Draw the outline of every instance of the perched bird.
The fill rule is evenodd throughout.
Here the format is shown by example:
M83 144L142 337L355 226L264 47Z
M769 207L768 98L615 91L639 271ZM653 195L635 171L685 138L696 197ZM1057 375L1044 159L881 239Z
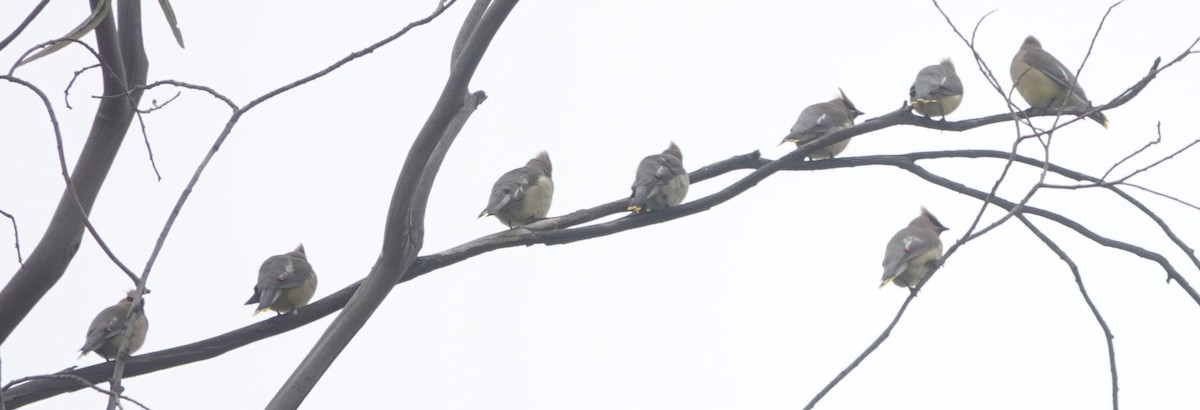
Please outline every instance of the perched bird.
M853 126L855 117L865 113L857 110L853 104L839 87L839 96L829 101L808 106L801 113L788 136L784 138L783 142L793 142L799 148L829 133ZM845 140L816 151L809 155L809 159L831 158L843 151L850 141Z
M1092 108L1091 103L1072 72L1052 55L1042 49L1040 42L1034 36L1028 36L1013 59L1010 68L1010 74L1017 91L1032 108L1044 110L1057 110L1061 107L1069 109L1087 110ZM1103 113L1097 111L1087 116L1107 128L1108 122Z
M682 153L676 144L671 142L668 148L660 154L647 156L640 162L635 175L635 180L631 187L630 201L627 210L635 212L659 210L677 205L682 202L688 190L689 184L689 176L682 164Z
M502 223L511 228L531 223L546 216L551 205L554 187L551 177L552 167L548 153L544 151L531 160L523 167L512 170L502 175L493 186L488 204L478 217L493 215Z
M271 256L261 265L257 283L253 294L245 304L258 304L255 314L268 310L273 310L279 314L289 313L308 304L315 293L318 281L315 273L307 260L304 246L300 245L294 250L285 254Z
M910 104L913 110L926 117L939 116L943 118L955 110L961 103L963 94L963 85L956 73L953 63L949 59L945 59L939 64L925 67L918 74L916 79L910 89Z
M937 264L942 254L942 245L939 234L949 229L944 226L926 209L922 208L919 216L910 222L907 227L897 232L891 239L887 245L883 262L884 272L880 289L890 282L902 287L916 287Z
M116 358L121 341L120 336L125 328L125 319L129 316L133 301L137 294L137 290L131 290L118 303L103 310L95 317L87 331L85 343L80 350L81 357L93 351L108 361ZM145 298L141 302L134 310L132 318L132 330L128 343L128 353L133 354L143 345L148 329L148 322L144 312Z

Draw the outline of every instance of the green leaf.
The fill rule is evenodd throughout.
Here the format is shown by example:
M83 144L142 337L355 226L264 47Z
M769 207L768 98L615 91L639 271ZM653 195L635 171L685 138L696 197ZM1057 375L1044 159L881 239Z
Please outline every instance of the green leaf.
M160 7L161 7L169 25L177 42L181 48L185 48L182 34L179 28L177 19L172 7L169 2L169 0L159 0Z
M92 31L108 16L111 6L111 0L99 0L96 6L89 17L64 37L76 40L78 40ZM23 65L53 53L72 43L68 41L59 41L25 59L19 65Z

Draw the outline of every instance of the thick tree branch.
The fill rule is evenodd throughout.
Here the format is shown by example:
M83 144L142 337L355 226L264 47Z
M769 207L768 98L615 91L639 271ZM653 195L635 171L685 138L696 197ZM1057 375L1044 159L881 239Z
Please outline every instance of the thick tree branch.
M101 100L88 138L81 152L71 177L74 189L66 188L44 235L29 257L0 292L0 311L5 312L0 318L0 344L2 344L33 307L62 276L81 243L85 216L92 208L131 122L134 109L137 99L136 94L130 98L105 98ZM96 29L96 36L102 64L109 68L103 77L104 92L109 95L126 92L126 84L142 86L142 82L133 83L130 79L145 78L147 67L143 64L126 67L127 62L140 63L145 59L126 61L113 17L109 15Z
M423 244L425 210L427 203L427 196L437 172L438 150L439 143L448 136L447 131L463 106L469 82L495 34L515 5L517 0L499 0L490 5L473 30L458 56L454 57L451 73L431 114L413 142L400 173L385 224L383 246L378 260L354 296L267 406L268 409L293 409L298 407L323 374L371 316L397 282L407 275ZM442 156L449 148L449 143L442 145ZM475 25L473 21L467 20L464 25Z

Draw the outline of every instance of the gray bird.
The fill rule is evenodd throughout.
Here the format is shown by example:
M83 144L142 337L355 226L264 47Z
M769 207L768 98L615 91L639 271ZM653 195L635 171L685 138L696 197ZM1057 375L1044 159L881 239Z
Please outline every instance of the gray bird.
M887 244L883 262L884 272L880 289L890 282L902 287L916 287L938 263L942 254L942 245L939 234L947 229L926 209L922 207L920 216L911 221L909 225L895 234Z
M125 329L126 319L129 315L133 300L136 295L136 290L131 290L118 303L103 310L95 317L87 331L85 343L80 350L81 357L92 351L107 360L112 360L116 358L120 344L120 336ZM128 343L128 353L131 355L143 346L148 330L148 322L144 312L145 298L141 302L134 311L132 319L132 330Z
M630 203L626 209L635 212L659 210L678 205L685 198L689 185L689 176L682 164L682 153L675 143L671 142L668 148L659 154L647 156L640 162L635 175L635 180L631 187Z
M253 294L245 305L258 304L255 315L269 309L281 314L292 312L301 307L307 305L315 293L318 281L315 272L307 260L304 246L300 245L294 250L285 254L271 256L261 265L256 286Z
M963 85L956 73L954 65L949 59L945 59L939 64L925 67L918 74L913 84L910 88L910 104L913 110L926 117L940 116L943 120L960 105L963 95Z
M784 138L783 142L793 142L799 148L829 133L853 126L855 117L865 114L856 109L854 105L839 87L839 96L829 101L808 106L801 113L788 136ZM850 141L844 140L809 154L810 159L832 158L844 150Z
M550 208L553 195L554 186L551 178L552 166L547 152L543 151L530 161L523 167L512 170L502 175L493 186L488 204L480 214L480 218L491 215L510 228L525 225L546 217Z
M1069 109L1085 110L1093 108L1091 103L1072 72L1052 55L1042 49L1040 42L1034 36L1028 36L1013 59L1010 68L1010 74L1017 91L1032 108L1044 110L1058 110L1060 106ZM1103 113L1097 111L1087 116L1107 128L1108 122Z

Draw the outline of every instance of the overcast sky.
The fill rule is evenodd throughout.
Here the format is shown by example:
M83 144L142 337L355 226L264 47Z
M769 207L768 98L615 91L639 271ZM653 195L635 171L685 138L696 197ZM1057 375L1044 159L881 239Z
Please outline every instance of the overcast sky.
M310 394L303 408L510 409L799 409L882 332L908 293L894 286L878 289L884 245L925 205L950 229L942 239L951 244L967 229L980 203L889 167L779 173L722 206L684 219L570 245L504 249L482 255L397 287ZM506 229L492 218L476 219L496 178L544 149L551 153L556 187L552 216L626 197L638 160L677 142L688 170L754 150L775 159L793 148L777 145L805 106L833 98L840 86L868 119L899 108L917 71L946 57L954 59L965 86L965 101L950 121L1006 112L962 44L930 2L525 1L517 5L488 50L470 87L489 95L450 150L430 199L424 255ZM385 212L406 151L430 111L448 73L450 48L470 1L463 0L435 22L311 84L276 97L245 115L201 179L150 275L147 314L152 325L142 353L175 347L268 319L245 306L262 260L303 243L320 280L318 299L365 276L380 251ZM891 337L819 404L825 409L1092 409L1112 407L1105 340L1065 264L1014 220L958 251L915 300ZM241 103L316 71L430 13L433 0L354 3L270 1L173 2L188 48L178 49L155 2L143 2L150 80L171 79L209 86ZM1200 364L1200 307L1154 263L1093 244L1048 220L1032 218L1079 263L1086 286L1114 332L1122 408L1195 409ZM162 181L156 181L136 122L99 197L91 219L120 258L139 272L181 190L227 120L228 108L206 95L185 90L171 105L144 118ZM1108 112L1109 130L1084 120L1056 133L1050 159L1053 163L1096 176L1153 138L1161 121L1163 141L1113 173L1124 176L1200 137L1195 96L1200 90L1200 57L1193 56L1161 75L1132 102ZM259 408L266 404L328 325L332 317L203 362L126 380L127 394L155 409ZM94 355L75 360L91 319L134 285L86 237L68 271L2 347L3 381L101 361ZM19 86L0 84L0 209L16 215L26 256L39 240L63 189L49 124L37 98ZM1108 3L1067 1L947 1L942 6L965 33L991 9L978 34L979 52L1007 88L1010 59L1030 33L1071 69L1079 66ZM1094 102L1107 102L1144 76L1155 58L1173 59L1199 35L1197 2L1141 0L1118 6L1099 38L1080 81ZM1194 284L1199 272L1148 218L1106 191L1039 192L1031 204L1065 214L1101 233L1163 254ZM76 46L17 70L52 97L72 164L87 136L101 86L96 69L80 76L65 108L61 90L92 57ZM853 139L842 157L954 149L1008 150L1016 134L1010 122L958 133L897 126ZM27 48L66 33L88 14L82 2L54 2L0 57L6 68ZM1187 152L1132 181L1197 204L1198 153ZM978 159L923 162L935 173L986 191L1002 170L1003 161ZM1199 211L1131 189L1193 247L1200 246ZM43 401L33 409L99 408L106 397L85 390ZM5 282L18 267L7 222L0 225L0 280ZM2 6L0 32L8 33L37 2L20 0ZM1035 170L1018 169L999 193L1016 201L1036 178ZM710 194L746 174L738 172L692 186L689 201ZM146 93L142 104L169 99L177 90L163 87ZM1031 143L1021 153L1040 155Z

